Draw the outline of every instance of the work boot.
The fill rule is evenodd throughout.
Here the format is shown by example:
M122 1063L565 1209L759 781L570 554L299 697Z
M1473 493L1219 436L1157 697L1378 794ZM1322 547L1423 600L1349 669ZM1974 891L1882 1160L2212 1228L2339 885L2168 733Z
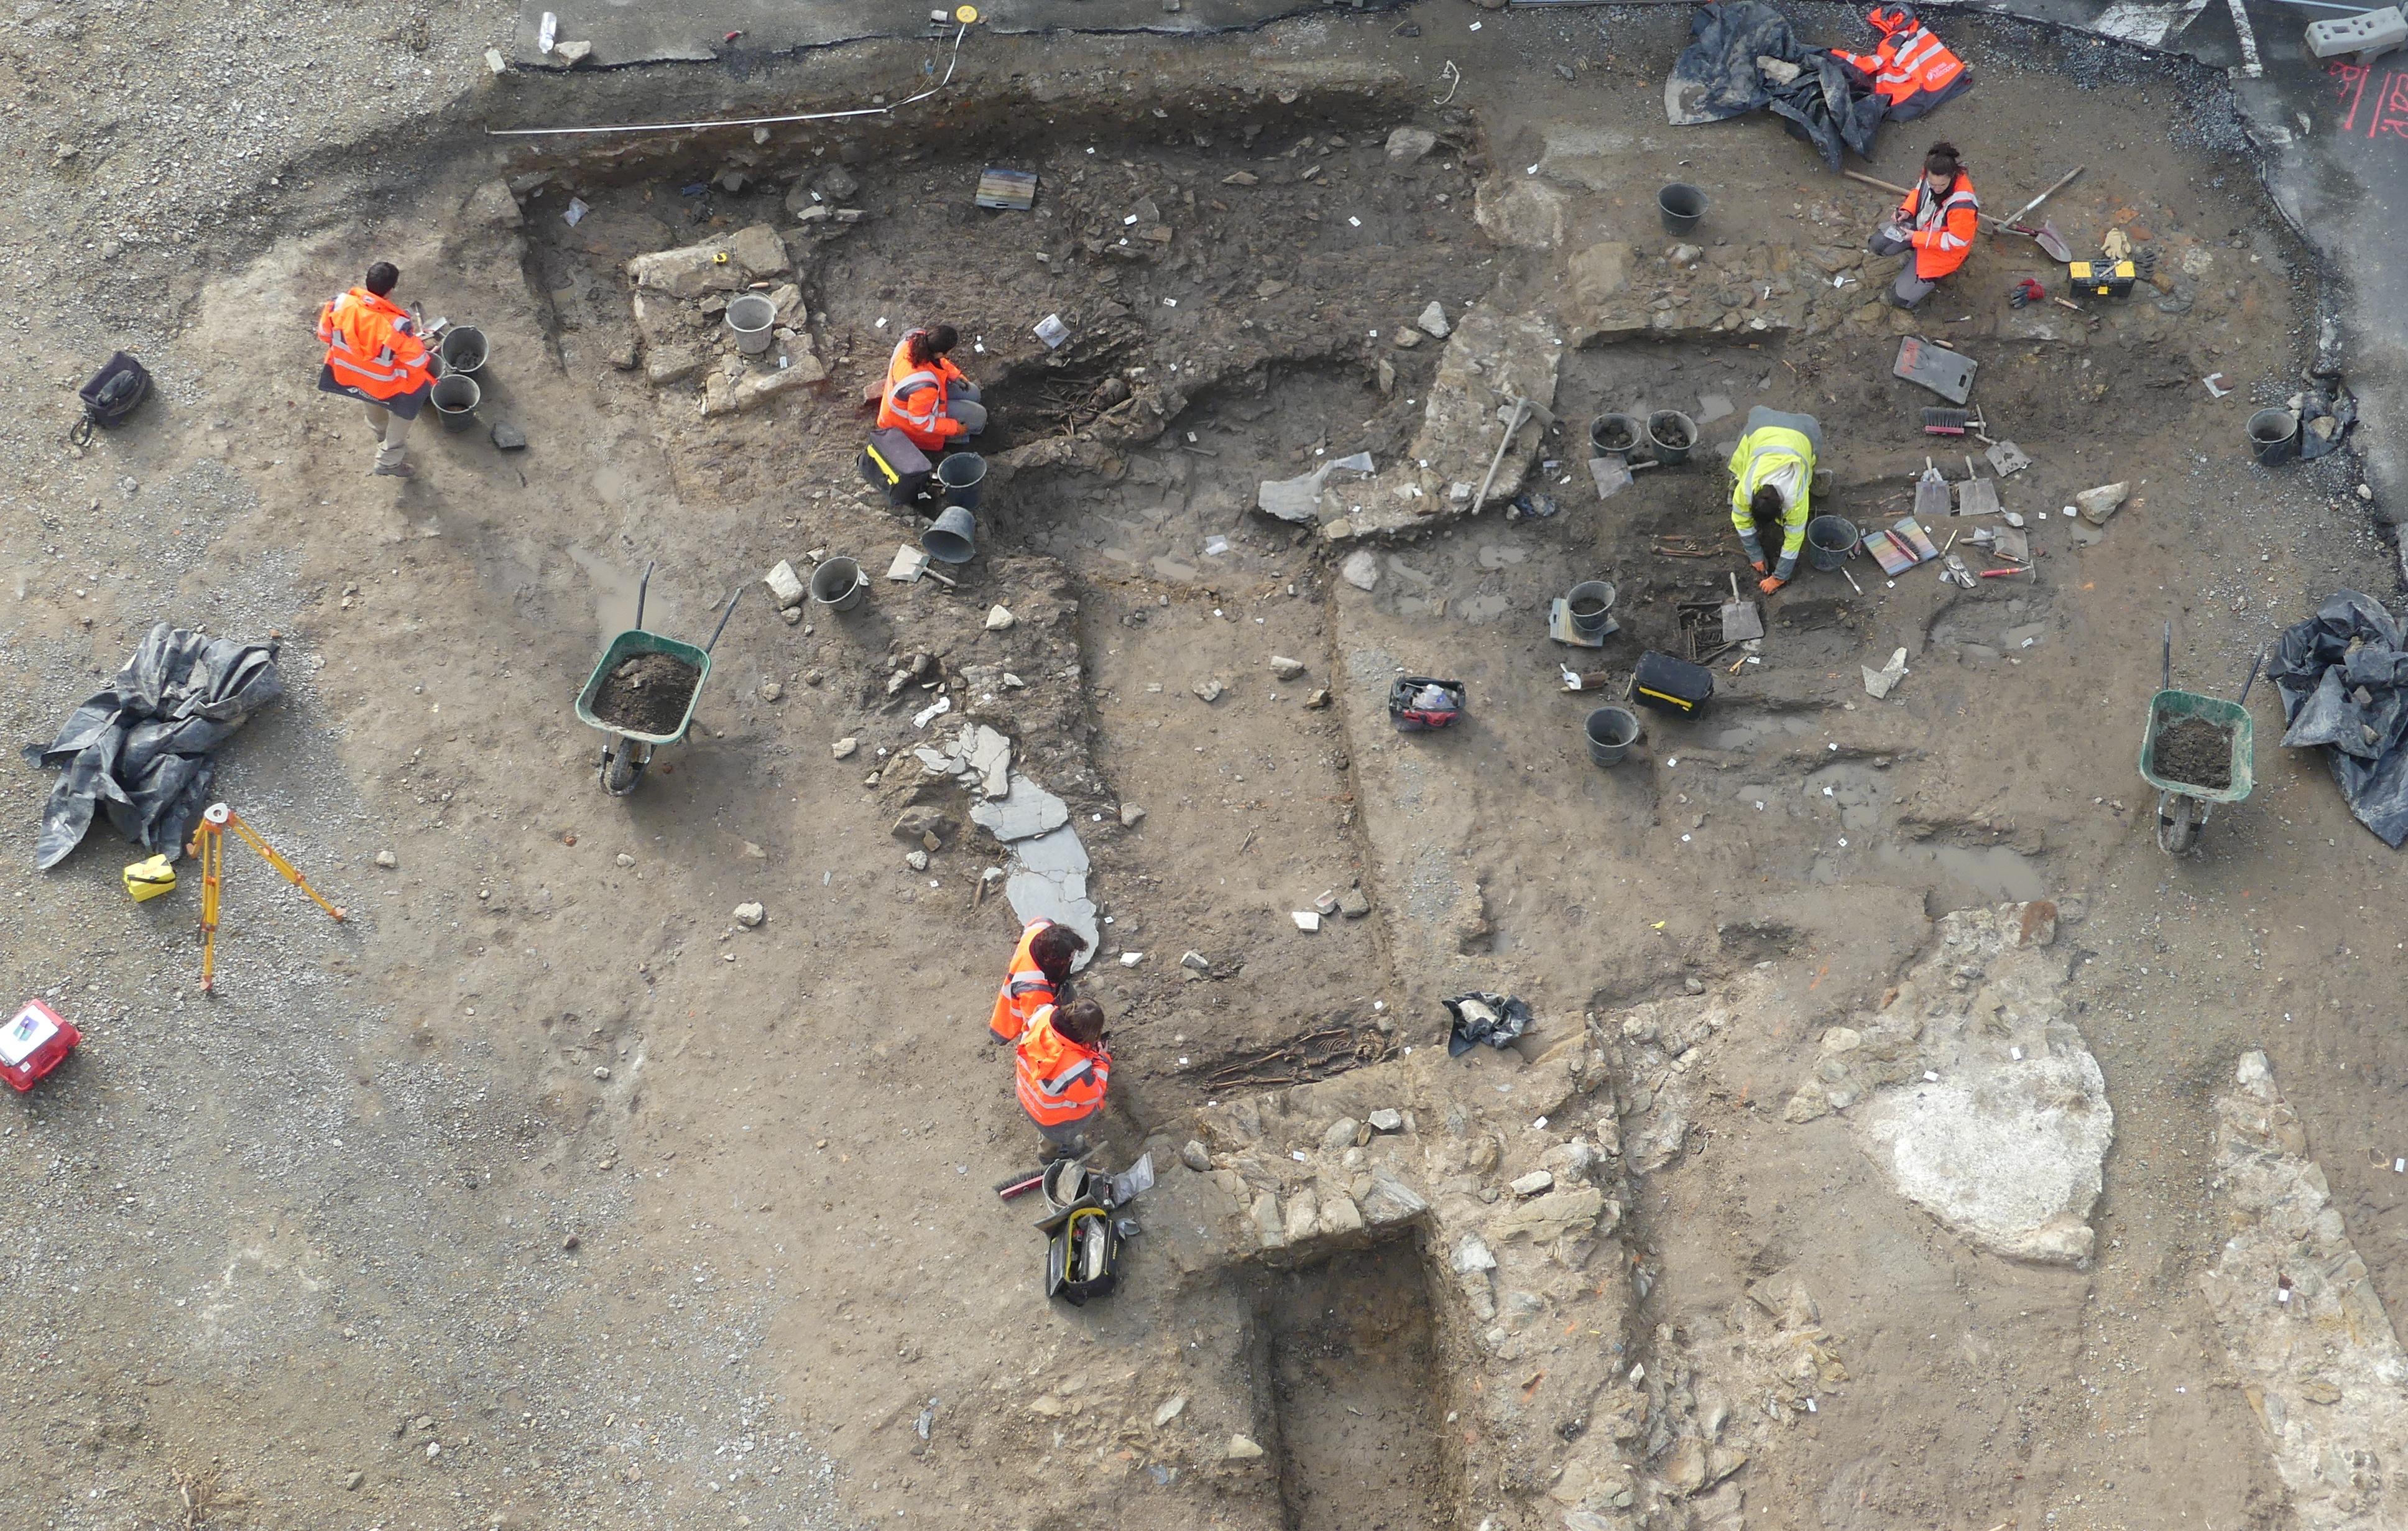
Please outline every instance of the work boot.
M389 476L407 479L414 477L414 467L406 462L379 467L372 469L372 476Z

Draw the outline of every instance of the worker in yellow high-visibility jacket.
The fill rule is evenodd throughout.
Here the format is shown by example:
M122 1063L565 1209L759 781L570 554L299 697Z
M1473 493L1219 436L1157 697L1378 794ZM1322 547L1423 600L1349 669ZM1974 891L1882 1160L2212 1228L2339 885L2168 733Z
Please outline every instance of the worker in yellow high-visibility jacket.
M1752 408L1727 465L1734 479L1730 513L1734 528L1766 594L1779 591L1792 578L1804 545L1812 484L1822 440L1818 422L1812 416L1776 411L1759 406ZM1776 565L1769 570L1766 545L1770 531L1762 528L1778 528L1782 543Z

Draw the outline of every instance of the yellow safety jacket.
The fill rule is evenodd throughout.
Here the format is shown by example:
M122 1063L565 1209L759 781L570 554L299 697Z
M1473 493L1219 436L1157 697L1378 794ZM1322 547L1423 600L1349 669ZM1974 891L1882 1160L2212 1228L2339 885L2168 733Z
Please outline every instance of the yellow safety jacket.
M1784 479L1784 508L1782 520L1784 537L1776 577L1785 580L1792 576L1804 544L1813 468L1813 444L1805 435L1788 427L1766 425L1742 436L1736 446L1727 465L1733 477L1732 522L1752 563L1764 561L1750 504L1756 491L1778 475Z

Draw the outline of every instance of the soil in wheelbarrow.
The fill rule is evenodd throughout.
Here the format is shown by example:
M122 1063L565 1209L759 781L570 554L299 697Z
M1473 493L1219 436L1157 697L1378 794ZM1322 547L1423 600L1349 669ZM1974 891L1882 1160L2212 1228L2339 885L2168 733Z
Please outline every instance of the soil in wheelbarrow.
M652 652L632 656L614 668L605 679L594 700L593 714L604 723L630 732L650 735L669 735L680 727L699 680L699 671L666 653Z
M2165 780L2213 790L2221 790L2231 785L2231 731L2195 716L2181 721L2159 732L2155 753L2156 773Z

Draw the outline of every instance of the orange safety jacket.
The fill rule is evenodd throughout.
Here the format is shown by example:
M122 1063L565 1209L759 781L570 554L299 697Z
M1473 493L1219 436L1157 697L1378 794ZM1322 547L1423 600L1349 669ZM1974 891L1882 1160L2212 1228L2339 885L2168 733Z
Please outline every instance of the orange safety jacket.
M1040 1126L1057 1126L1086 1119L1102 1109L1111 1063L1108 1052L1088 1048L1058 1033L1053 1026L1054 1006L1041 1007L1015 1046L1016 1095L1026 1114Z
M1055 1004L1058 997L1054 982L1046 976L1032 955L1033 939L1054 923L1041 918L1028 923L1014 952L990 1018L990 1031L996 1041L1008 1043L1016 1039L1025 1032L1039 1010Z
M1925 182L1920 176L1899 207L1898 220L1914 251L1914 274L1920 280L1936 280L1956 271L1970 255L1978 228L1978 202L1969 177L1960 170L1944 194L1933 201L1927 200Z
M927 333L923 327L908 330L891 353L887 382L888 389L916 368L908 354L911 338ZM940 383L968 382L967 375L947 357L938 356L928 365L937 373Z
M430 385L434 379L431 351L422 340L405 330L409 315L388 299L356 286L322 306L317 335L329 347L324 363L332 381L339 388L382 403Z
M1873 55L1856 55L1833 49L1834 54L1872 78L1875 91L1886 101L1886 119L1904 122L1924 115L1970 87L1972 79L1962 61L1922 24L1911 7L1877 7L1867 14L1867 21L1884 36Z
M946 412L947 393L941 375L933 369L924 367L912 370L891 384L882 397L875 426L879 429L899 429L922 451L940 451L947 438L966 435L968 427Z

